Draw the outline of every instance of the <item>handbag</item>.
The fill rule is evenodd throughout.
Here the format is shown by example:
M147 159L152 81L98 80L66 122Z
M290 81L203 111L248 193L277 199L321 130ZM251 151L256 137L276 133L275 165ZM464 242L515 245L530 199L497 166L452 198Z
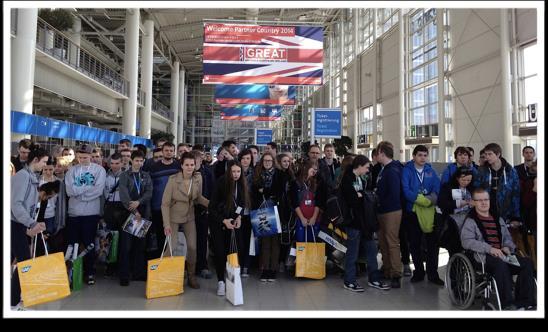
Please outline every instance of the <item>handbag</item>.
M148 299L183 294L185 260L185 256L173 256L171 245L171 236L167 236L164 245L160 259L149 260L147 270L146 293L146 298ZM170 257L163 257L167 245L169 245Z
M227 262L233 267L239 267L238 254L237 243L236 238L235 231L233 228L231 231L231 240L230 244L229 253L227 256Z
M33 258L17 263L18 276L20 280L22 301L25 307L57 300L66 297L70 295L70 289L67 271L63 253L59 252L54 254L49 255L42 232L40 233L45 249L45 255L36 258L37 235L33 244Z
M312 232L314 243L307 242L307 231L305 227L305 242L296 242L296 263L295 276L313 279L324 279L326 275L325 243L317 243L315 237L313 232Z
M277 206L267 200L263 200L258 210L250 210L250 216L252 228L254 233L255 237L265 237L269 236L276 235L281 232L281 223L277 208Z

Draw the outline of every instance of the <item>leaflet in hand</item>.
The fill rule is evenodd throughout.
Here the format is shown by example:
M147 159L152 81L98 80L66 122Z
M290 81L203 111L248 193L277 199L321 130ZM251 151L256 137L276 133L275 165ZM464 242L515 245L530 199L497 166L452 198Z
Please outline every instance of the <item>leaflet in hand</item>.
M130 215L122 227L123 231L127 232L135 236L140 238L144 238L146 234L152 223L152 222L143 218L139 222L134 214L130 214Z
M520 264L516 256L514 255L507 255L503 257L502 260L509 264L519 267L520 265Z

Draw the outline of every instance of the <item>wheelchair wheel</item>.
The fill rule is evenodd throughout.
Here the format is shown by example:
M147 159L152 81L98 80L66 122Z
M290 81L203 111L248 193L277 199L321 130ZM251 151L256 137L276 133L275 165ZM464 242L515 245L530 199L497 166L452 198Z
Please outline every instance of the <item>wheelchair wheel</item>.
M473 304L476 293L476 289L475 282L476 284L475 271L472 263L463 253L457 253L451 257L448 263L446 275L446 278L449 296L453 304L460 309L468 309Z

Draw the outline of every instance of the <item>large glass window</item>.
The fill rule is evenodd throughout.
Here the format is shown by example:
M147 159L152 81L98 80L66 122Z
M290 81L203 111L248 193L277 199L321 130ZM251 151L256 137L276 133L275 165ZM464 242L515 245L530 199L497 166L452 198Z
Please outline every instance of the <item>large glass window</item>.
M374 10L372 9L366 9L362 8L358 10L358 51L360 53L366 49L373 44L374 39L373 32L373 26L375 23L374 16L373 18Z
M385 8L377 10L377 37L381 36L386 32L394 25L398 22L398 9L394 8Z
M425 136L437 136L438 110L438 84L437 80L438 70L437 58L438 54L437 47L437 38L436 9L419 9L415 11L410 15L409 26L409 42L410 48L408 56L410 69L408 81L409 100L408 117L408 136L414 137Z
M333 46L332 50L333 54L333 62L331 70L332 70L332 75L333 75L340 71L341 67L341 35L342 25L340 22L335 24L333 38Z
M358 136L365 135L365 142L362 143L367 143L372 144L373 140L374 131L373 124L373 106L370 106L363 108L359 111L358 116Z
M521 99L520 106L520 121L522 126L536 126L536 122L531 117L528 109L528 105L536 104L536 111L537 117L543 113L538 107L542 97L542 93L540 81L537 73L538 71L538 63L543 61L541 50L536 42L535 43L526 45L521 48L521 57L520 57L522 70L519 81L520 81Z
M348 9L348 14L345 21L344 28L344 53L343 66L345 66L353 60L355 56L354 43L354 25L353 18L355 10L351 9Z

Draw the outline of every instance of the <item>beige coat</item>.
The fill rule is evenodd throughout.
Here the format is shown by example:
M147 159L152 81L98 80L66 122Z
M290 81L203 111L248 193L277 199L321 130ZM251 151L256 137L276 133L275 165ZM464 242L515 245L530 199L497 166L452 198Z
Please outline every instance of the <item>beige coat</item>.
M164 191L161 208L164 228L170 226L170 223L182 224L190 221L194 222L194 204L200 204L207 207L210 202L202 196L202 176L197 172L192 178L192 185L190 189L190 180L183 181L183 176L181 172L178 172L177 174L170 176Z

